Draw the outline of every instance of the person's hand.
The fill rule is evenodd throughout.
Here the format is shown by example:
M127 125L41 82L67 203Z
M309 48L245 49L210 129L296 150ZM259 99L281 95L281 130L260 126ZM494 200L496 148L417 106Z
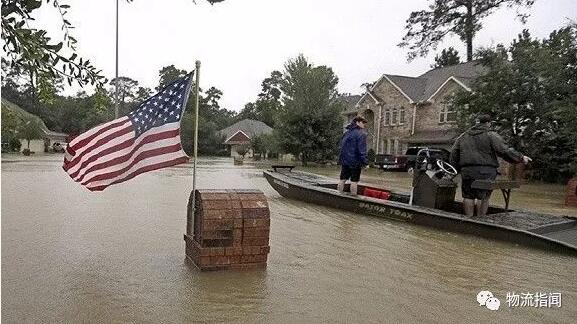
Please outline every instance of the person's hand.
M533 160L529 157L524 155L522 159L523 159L523 163L526 164L527 164Z

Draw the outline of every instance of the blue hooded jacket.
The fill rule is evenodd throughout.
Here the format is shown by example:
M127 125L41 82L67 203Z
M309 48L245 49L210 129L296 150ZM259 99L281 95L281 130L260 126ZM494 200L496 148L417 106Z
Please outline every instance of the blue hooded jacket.
M367 143L366 145L367 136L366 132L354 123L350 123L346 128L347 130L343 136L340 143L340 148L339 163L343 166L353 167L356 168L368 165L367 152Z

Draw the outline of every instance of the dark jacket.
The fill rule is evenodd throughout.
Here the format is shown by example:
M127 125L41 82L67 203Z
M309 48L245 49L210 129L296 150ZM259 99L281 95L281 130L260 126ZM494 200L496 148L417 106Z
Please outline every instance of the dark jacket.
M501 137L495 132L490 130L489 125L478 124L466 132L459 138L456 141L452 148L451 157L451 164L458 168L470 166L488 166L497 168L499 164L497 157L501 157L508 162L513 163L518 163L522 161L523 155L506 145Z
M356 123L351 123L346 128L347 130L343 136L340 143L340 148L339 163L344 166L359 168L368 164L367 153L367 133L359 127Z

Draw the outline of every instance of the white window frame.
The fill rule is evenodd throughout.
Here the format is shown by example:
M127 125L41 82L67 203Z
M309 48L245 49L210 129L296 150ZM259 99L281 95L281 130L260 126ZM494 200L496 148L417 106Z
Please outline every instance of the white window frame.
M390 109L389 108L385 108L383 111L383 125L385 126L389 126L391 121Z
M457 122L456 119L456 110L449 110L450 106L445 103L440 104L441 108L439 115L439 123L442 124L452 124ZM451 114L455 114L455 120L448 121L448 115Z
M406 120L406 110L404 106L401 106L398 111L399 111L399 117L398 115L399 121L398 125L404 125ZM401 117L402 115L402 119Z
M399 116L398 113L398 109L396 108L392 108L391 115L391 125L398 125L398 120Z

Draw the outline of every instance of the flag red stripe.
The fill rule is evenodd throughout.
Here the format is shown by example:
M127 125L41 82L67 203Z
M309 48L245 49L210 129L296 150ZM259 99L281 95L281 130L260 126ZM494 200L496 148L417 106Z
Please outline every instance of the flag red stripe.
M99 135L111 129L122 125L126 123L129 119L125 117L123 119L117 122L111 124L99 130L95 133L86 138L85 138L81 140L77 143L73 144L71 148L73 152L83 147L87 144L93 139Z
M167 131L150 135L144 138L139 144L135 145L131 151L126 154L104 162L94 165L87 170L83 169L87 164L96 160L104 156L115 152L130 146L134 145L134 139L122 143L123 147L118 147L119 145L112 147L92 156L86 161L82 165L75 173L70 175L74 180L81 171L85 173L75 182L82 182L85 176L94 171L112 166L129 160L137 150L146 144L161 140L175 137L179 135L179 129L170 131Z
M93 155L83 162L77 170L71 174L69 173L70 177L74 179L82 172L84 172L83 176L87 173L91 171L94 166L87 170L85 168L91 163L106 155L114 153L116 151L131 147L135 141L134 137L127 140L114 146L108 148L98 153ZM79 180L74 180L77 181Z
M180 157L172 160L150 165L145 166L137 170L125 177L121 179L115 181L109 184L95 187L87 187L91 191L100 191L104 190L108 186L129 180L133 178L142 173L151 171L180 164L185 163L189 161L189 157Z
M81 183L82 185L86 185L92 182L97 181L107 180L121 175L128 170L138 162L144 159L164 154L177 152L181 150L181 144L179 143L173 145L154 149L143 152L137 155L129 165L119 170L107 173L97 175L93 177L88 180Z
M97 147L105 144L112 139L116 137L121 136L130 132L133 131L133 127L131 123L130 125L125 128L121 129L102 138L89 147L77 156L74 156L74 159L68 163L64 163L64 170L67 171L74 166L80 162L82 157L89 153Z

